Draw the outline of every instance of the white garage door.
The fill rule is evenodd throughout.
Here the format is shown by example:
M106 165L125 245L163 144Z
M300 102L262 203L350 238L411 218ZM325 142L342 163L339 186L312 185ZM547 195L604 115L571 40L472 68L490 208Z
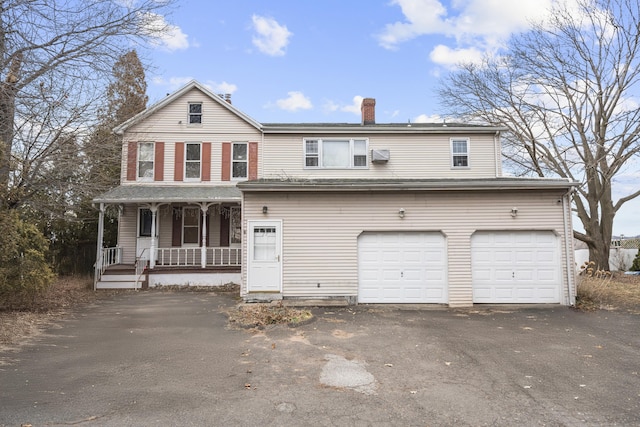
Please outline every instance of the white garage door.
M476 232L472 238L472 282L474 303L559 303L561 284L561 259L559 255L558 239L554 233L543 231L520 231L516 232Z
M358 301L362 303L446 303L448 299L446 285L446 252L444 235L437 232L365 232L358 237L359 286Z

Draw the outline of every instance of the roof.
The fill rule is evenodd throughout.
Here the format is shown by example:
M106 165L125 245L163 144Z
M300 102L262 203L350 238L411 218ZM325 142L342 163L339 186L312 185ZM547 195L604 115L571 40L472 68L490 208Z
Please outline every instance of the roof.
M565 179L535 178L505 178L501 177L488 179L424 179L416 180L394 179L293 179L286 180L266 179L241 182L236 185L243 192L257 191L264 192L274 192L293 191L297 192L310 191L422 191L452 191L473 190L477 191L522 190L551 190L555 189L568 190L578 185L578 183Z
M262 125L262 129L265 134L274 133L361 133L371 134L372 133L404 133L455 134L484 133L493 134L505 131L505 127L485 125L457 123L380 123L364 125L357 123L266 123Z
M213 201L228 202L237 202L241 200L241 192L234 186L211 186L207 185L193 186L161 186L125 185L114 188L99 196L93 199L93 203L142 203L163 202L168 203Z
M221 97L213 93L203 85L193 79L189 83L174 93L167 96L158 102L119 125L113 129L113 132L119 135L123 134L128 128L138 123L171 103L176 99L182 96L194 88L199 90L216 102L237 116L257 129L261 130L261 124L238 109Z

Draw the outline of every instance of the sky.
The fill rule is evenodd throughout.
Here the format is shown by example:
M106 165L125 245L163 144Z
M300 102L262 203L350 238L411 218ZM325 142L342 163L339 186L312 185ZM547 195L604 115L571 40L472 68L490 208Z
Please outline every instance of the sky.
M553 0L188 0L177 0L176 7L165 18L170 30L165 38L140 55L152 66L147 73L149 101L153 104L193 79L206 85L215 93L230 93L234 106L261 123L315 122L360 123L360 103L363 97L376 98L376 123L438 122L443 120L437 92L441 80L461 61L478 60L484 52L496 50L512 35L527 30L533 20L543 17ZM613 234L640 235L640 199L622 208L616 217ZM635 167L625 171L629 176L614 187L614 194L640 186L640 173ZM574 219L574 228L580 228L578 219Z

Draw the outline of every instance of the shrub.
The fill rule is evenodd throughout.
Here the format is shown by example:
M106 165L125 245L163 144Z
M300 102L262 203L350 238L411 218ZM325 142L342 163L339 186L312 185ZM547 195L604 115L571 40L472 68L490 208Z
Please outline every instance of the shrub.
M640 271L640 247L636 256L634 259L632 264L630 268L630 271Z
M46 253L48 249L48 242L41 232L35 226L20 219L15 211L5 211L0 212L0 260L0 300L2 304L0 308L19 310L26 310L34 307L37 299L51 284L55 277L46 260Z

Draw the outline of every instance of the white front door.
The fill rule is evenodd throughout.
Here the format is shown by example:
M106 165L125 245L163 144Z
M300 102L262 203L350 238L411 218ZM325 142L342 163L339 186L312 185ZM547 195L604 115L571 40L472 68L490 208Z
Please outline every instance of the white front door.
M249 292L280 292L282 288L281 278L282 264L282 237L281 235L282 221L248 221L248 275L247 279Z

